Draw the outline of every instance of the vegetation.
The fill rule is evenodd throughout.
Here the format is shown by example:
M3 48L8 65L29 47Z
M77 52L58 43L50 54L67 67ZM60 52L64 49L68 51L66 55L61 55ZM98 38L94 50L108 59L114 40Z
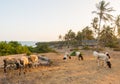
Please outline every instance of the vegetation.
M103 0L101 1L97 4L96 5L97 10L92 12L93 13L97 14L96 15L93 19L91 25L91 27L88 27L88 26L84 28L83 29L82 31L78 31L77 34L71 30L70 30L65 34L63 39L65 43L66 41L67 43L68 48L70 46L75 47L82 46L88 49L90 44L88 44L90 40L93 40L95 42L97 40L96 44L92 44L95 46L97 45L97 49L101 48L102 47L108 47L113 48L118 46L119 44L120 46L120 42L118 41L118 37L120 37L120 15L118 15L115 19L115 16L113 17L114 16L109 13L113 12L114 12L114 11L113 7L110 7L110 3L108 2L106 2Z
M44 53L53 52L57 52L51 48L46 44L42 44L38 43L36 47L34 48L34 52L39 53Z
M16 41L11 41L9 42L4 41L0 42L0 56L3 55L1 56L5 55L18 54L26 53L30 52L28 48L26 47L28 46L23 46Z
M19 43L16 41L12 41L8 42L4 41L1 41L0 44L0 56L2 56L14 54L23 54L23 53L27 55L30 55L32 53L42 53L53 52L57 52L51 48L46 44L45 43L43 44L39 43L35 44L38 45L36 47L28 46L23 46Z
M97 10L92 12L93 13L97 14L96 15L91 22L91 26L86 26L85 28L81 28L84 30L76 32L75 32L71 29L64 35L59 35L59 41L49 42L40 42L36 43L36 47L28 46L23 46L16 41L12 41L8 42L4 41L0 42L0 56L3 55L15 54L19 54L26 53L28 55L30 55L32 53L41 53L54 52L56 51L52 49L54 48L60 48L60 50L63 46L72 47L74 49L79 49L79 46L83 46L83 49L92 49L88 46L96 46L96 42L97 44L97 48L97 49L101 49L101 47L105 47L116 48L115 50L120 50L117 48L116 47L120 45L120 43L118 39L120 36L120 15L117 16L113 18L113 15L109 14L113 11L114 11L112 7L109 7L110 5L109 1L107 4L104 0L103 0L96 4L96 6ZM98 47L99 44L100 47ZM95 41L97 40L97 42Z
M102 27L101 23L102 23L103 20L104 22L111 21L113 20L113 16L110 14L110 12L114 11L112 7L108 7L110 4L109 2L107 3L104 0L100 1L98 4L96 4L97 11L94 11L92 13L94 13L98 15L98 17L96 18L97 20L95 21L97 23L98 20L98 25L96 25L97 31L98 34L97 34L97 48L100 43L99 43L99 40L100 40L100 34L103 28L101 28ZM98 19L97 18L98 18Z

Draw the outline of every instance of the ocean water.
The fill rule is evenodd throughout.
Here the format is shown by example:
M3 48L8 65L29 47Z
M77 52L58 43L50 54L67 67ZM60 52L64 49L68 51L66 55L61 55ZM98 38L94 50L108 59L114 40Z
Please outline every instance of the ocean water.
M37 42L35 41L18 41L20 44L24 46L24 45L29 46L35 47Z

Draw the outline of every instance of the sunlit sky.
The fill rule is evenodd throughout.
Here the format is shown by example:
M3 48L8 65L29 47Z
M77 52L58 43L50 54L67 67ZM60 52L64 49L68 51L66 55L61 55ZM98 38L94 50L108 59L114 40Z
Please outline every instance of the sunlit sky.
M92 20L96 15L91 13L92 11L96 10L95 4L99 2L101 0L0 0L0 41L42 41L54 41L58 40L58 37L60 34L63 35L68 32L68 30L72 29L74 32L81 31L84 27L89 26ZM120 14L120 0L105 0L106 2L110 2L110 8L111 6L117 11L114 11L113 15L115 16L119 14Z

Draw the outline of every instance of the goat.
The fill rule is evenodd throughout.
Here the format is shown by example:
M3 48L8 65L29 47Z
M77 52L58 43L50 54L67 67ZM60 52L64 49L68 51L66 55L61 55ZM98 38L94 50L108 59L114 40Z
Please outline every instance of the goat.
M93 54L96 58L98 63L98 66L100 66L100 61L103 61L104 63L105 64L105 62L110 69L111 67L111 63L109 59L110 59L110 57L108 53L103 54L105 53L99 53L95 51L94 50ZM105 66L105 65L104 65L104 66Z
M27 69L30 64L28 58L29 57L23 56L19 59L20 64L18 64L23 66L20 66L20 70L19 75L21 75L21 71L22 67L24 71L24 75L27 70L26 69L26 67Z
M83 56L82 56L81 52L77 51L73 51L70 55L71 56L77 56L78 58L79 61L80 59L83 60Z
M4 73L8 72L7 71L8 66L10 68L18 69L19 67L18 60L16 58L8 57L4 59L3 58L4 66Z
M65 52L65 54L63 58L63 60L66 60L67 58L68 56L70 60L71 58L71 57L68 52Z
M78 58L79 61L81 57L81 60L83 60L83 58L82 54L78 51L75 52L75 53Z
M36 66L38 63L38 56L36 55L31 55L28 57L30 64L31 62L31 64Z

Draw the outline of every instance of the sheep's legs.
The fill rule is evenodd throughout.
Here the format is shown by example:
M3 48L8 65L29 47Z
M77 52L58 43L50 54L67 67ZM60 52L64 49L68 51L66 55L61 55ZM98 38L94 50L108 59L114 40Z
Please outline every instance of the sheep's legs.
M8 72L7 71L7 65L5 61L4 63L4 73Z
M100 65L100 60L97 60L98 64L98 68Z

